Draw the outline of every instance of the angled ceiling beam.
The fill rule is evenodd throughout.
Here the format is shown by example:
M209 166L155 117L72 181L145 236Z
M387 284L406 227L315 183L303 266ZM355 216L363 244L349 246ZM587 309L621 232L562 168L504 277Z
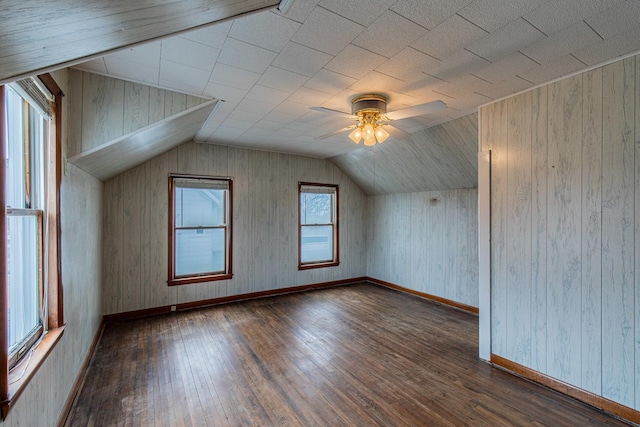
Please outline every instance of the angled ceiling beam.
M104 55L114 51L246 14L273 8L279 4L280 0L116 0L100 2L85 0L69 2L7 0L2 2L2 24L0 28L0 84L28 76L68 66Z

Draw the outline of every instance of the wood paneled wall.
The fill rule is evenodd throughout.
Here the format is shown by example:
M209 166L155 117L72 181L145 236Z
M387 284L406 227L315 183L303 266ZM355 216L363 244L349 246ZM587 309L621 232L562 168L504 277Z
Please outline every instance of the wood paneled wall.
M70 143L68 157L75 155L106 143L207 101L206 99L158 88L71 69L71 85L68 93L70 113L73 118L70 129Z
M233 295L364 276L365 272L365 197L360 189L329 161L312 158L205 144L187 143L107 181L104 192L104 276L103 297L105 314L116 313ZM168 173L183 173L233 177L233 280L169 287L167 283L168 187ZM338 184L340 188L340 267L297 271L297 225L298 181Z
M367 233L367 276L386 281L408 288L472 306L478 308L478 262L477 189L454 190L407 193L367 197L368 222Z
M102 183L74 166L69 165L62 181L61 192L61 245L62 278L64 289L64 317L67 326L60 340L11 410L6 420L2 423L3 427L34 426L54 426L88 352L101 321L101 261ZM63 97L63 140L67 140L68 123L73 119L69 116L67 99ZM63 70L51 74L64 92L68 93L67 72ZM63 145L64 152L69 148Z
M481 150L492 149L491 313L493 353L631 408L640 409L640 55L568 78L485 107L480 110Z

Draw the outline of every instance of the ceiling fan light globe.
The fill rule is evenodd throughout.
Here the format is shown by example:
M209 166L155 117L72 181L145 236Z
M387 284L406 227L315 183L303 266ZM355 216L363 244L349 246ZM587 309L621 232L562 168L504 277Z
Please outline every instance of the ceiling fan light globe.
M376 140L380 143L384 142L389 136L389 133L382 127L380 126L376 128L375 133Z
M366 135L365 133L364 140L364 145L367 146L372 146L376 144L376 139L374 135L373 134L369 135Z
M362 138L362 131L359 127L355 129L349 134L349 138L356 144L360 144L359 143Z
M370 137L374 138L374 130L373 126L369 123L367 123L363 128L363 138L365 138L365 140Z

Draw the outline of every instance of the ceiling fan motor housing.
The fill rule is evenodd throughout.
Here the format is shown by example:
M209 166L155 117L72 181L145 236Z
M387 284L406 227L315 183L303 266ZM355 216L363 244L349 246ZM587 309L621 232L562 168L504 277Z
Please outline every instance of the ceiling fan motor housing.
M366 113L376 113L382 115L386 114L386 98L381 95L372 94L369 94L356 97L352 100L352 114L362 117Z

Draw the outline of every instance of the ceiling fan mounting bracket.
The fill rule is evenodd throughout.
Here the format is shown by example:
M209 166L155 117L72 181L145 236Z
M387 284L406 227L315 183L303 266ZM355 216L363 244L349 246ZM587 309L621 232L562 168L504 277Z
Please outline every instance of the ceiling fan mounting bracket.
M386 104L386 97L375 94L367 94L365 95L358 96L352 99L352 114L362 118L367 113L378 113L381 117L385 115L387 111Z

